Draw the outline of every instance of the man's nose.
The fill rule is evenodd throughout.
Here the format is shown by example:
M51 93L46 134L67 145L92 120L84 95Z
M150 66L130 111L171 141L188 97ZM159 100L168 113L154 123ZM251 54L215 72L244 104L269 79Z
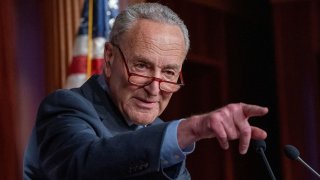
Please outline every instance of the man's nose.
M151 83L145 86L144 89L151 95L158 95L160 92L160 81L159 81L155 79L151 82Z

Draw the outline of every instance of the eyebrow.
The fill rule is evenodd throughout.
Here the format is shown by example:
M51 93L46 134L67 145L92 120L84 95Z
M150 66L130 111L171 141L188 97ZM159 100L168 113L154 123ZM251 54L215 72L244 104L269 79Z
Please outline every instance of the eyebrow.
M156 65L148 59L142 56L134 56L133 58L132 56L132 60L133 64L135 62L141 62L154 66ZM161 68L164 69L170 69L179 70L180 68L181 67L177 64L168 64L163 67Z

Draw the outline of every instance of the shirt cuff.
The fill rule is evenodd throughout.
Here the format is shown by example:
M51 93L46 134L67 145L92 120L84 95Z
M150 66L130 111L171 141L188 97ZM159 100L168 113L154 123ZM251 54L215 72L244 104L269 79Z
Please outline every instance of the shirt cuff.
M160 153L161 165L164 168L172 166L181 162L187 157L185 156L193 152L195 148L195 143L183 149L180 148L178 144L177 135L177 130L179 123L183 120L177 120L172 122L168 125L168 126L165 133L163 142Z

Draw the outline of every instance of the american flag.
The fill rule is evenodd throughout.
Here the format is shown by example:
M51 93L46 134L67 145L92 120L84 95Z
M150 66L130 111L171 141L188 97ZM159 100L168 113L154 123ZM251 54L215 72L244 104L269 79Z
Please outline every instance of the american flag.
M119 4L118 0L93 0L93 7L92 40L92 53L91 64L91 75L96 74L100 74L102 71L104 50L104 46L105 42L109 40L108 37L109 34L114 21L119 12ZM89 48L88 44L89 6L89 0L85 0L83 7L81 18L81 23L75 40L72 60L68 70L68 76L64 88L69 88L78 87L82 85L88 78L87 73L87 66L88 52Z

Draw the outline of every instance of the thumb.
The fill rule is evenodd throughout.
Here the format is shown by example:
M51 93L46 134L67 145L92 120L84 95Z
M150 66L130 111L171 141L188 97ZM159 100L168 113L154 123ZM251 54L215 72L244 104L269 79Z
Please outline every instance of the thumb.
M267 138L267 133L263 130L257 127L253 126L251 126L252 129L251 134L251 138L255 140L263 140Z

